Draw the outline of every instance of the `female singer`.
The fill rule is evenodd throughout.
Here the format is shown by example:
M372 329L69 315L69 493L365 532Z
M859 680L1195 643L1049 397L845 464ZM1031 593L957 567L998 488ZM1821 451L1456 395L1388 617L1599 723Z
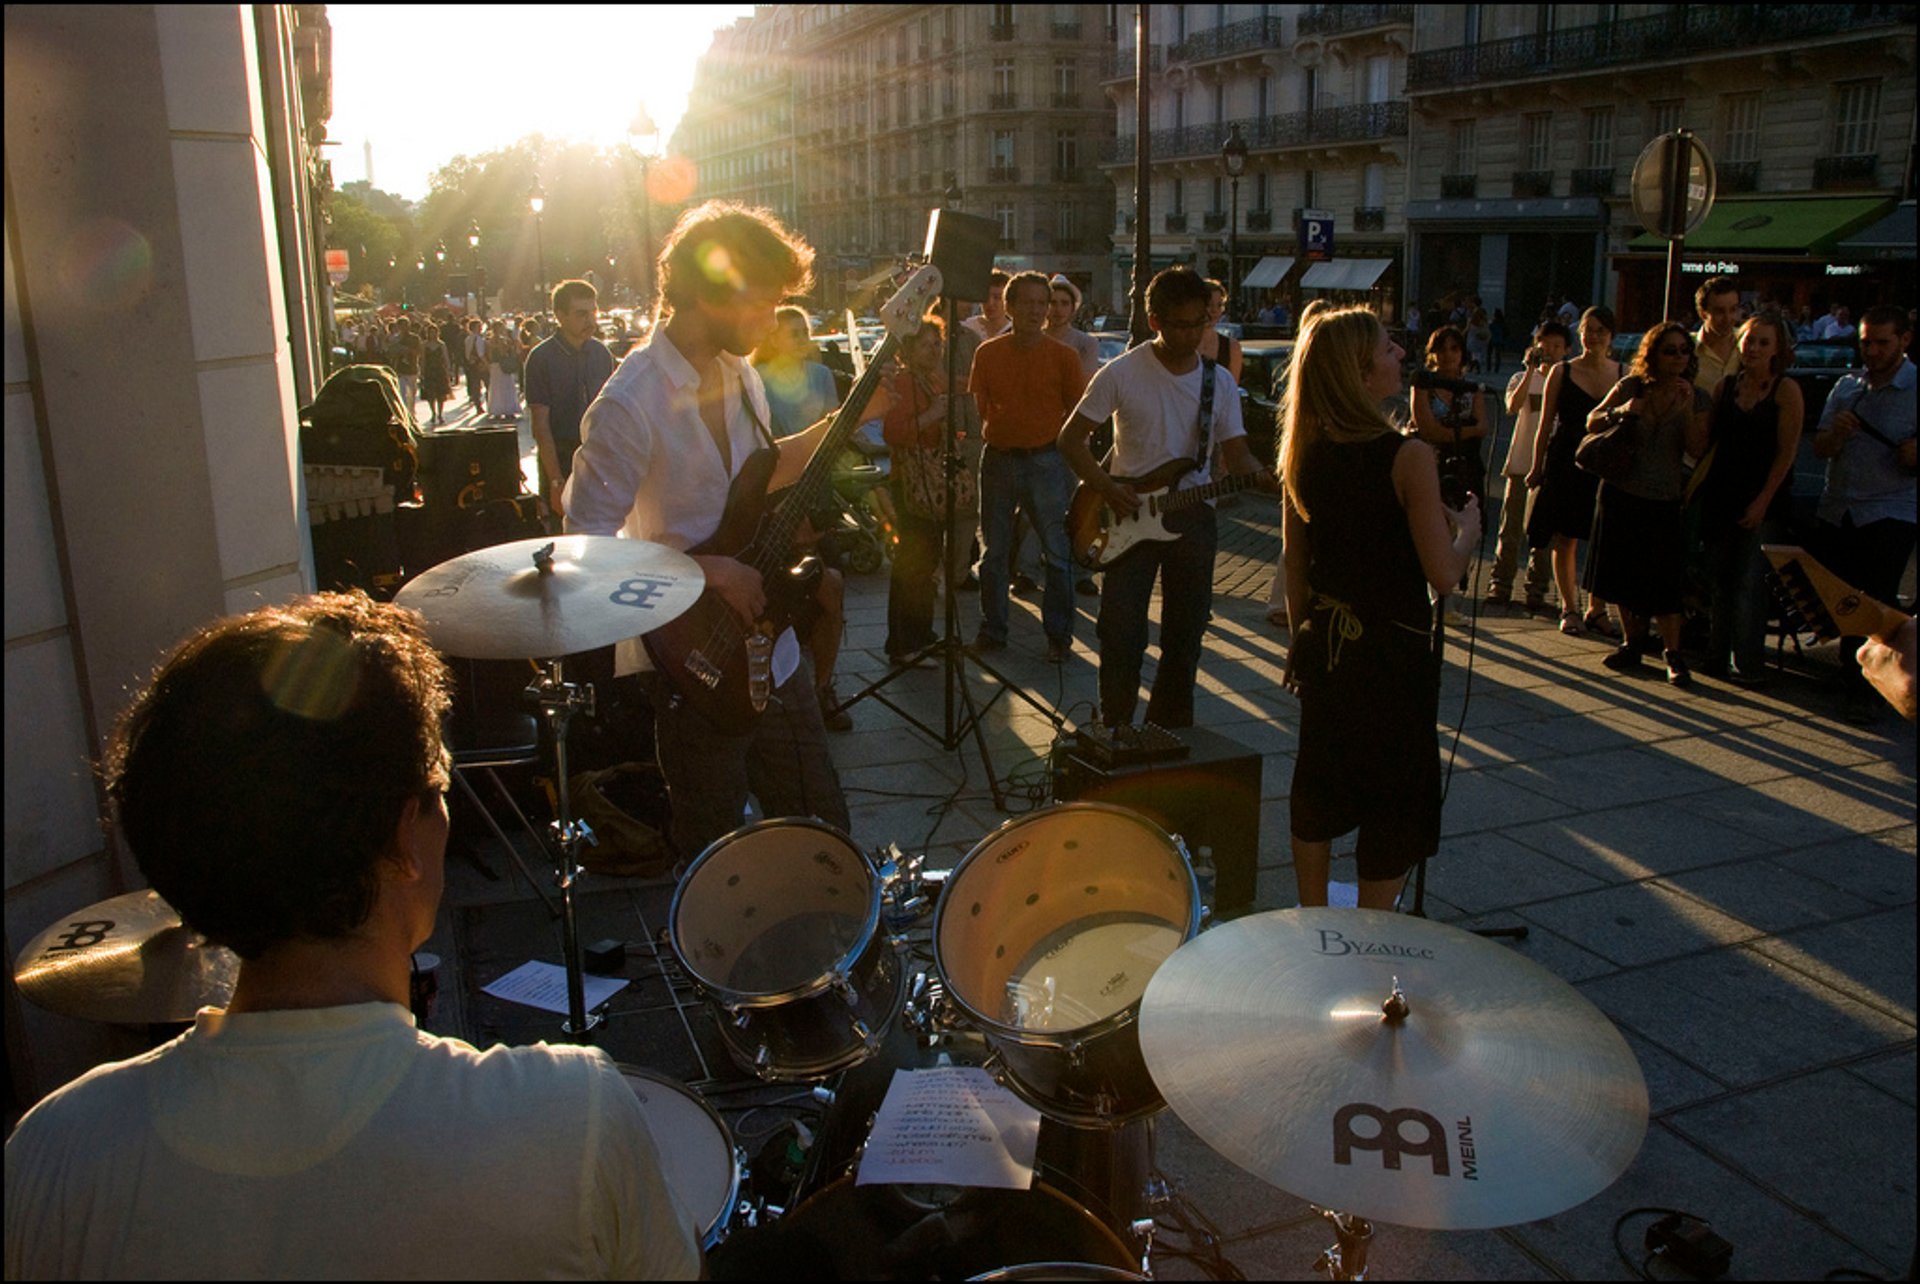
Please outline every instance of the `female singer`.
M1300 743L1291 795L1292 843L1300 904L1326 905L1331 839L1358 827L1359 906L1390 909L1410 867L1438 850L1440 777L1436 729L1440 660L1431 642L1429 594L1445 595L1459 580L1480 537L1481 517L1476 499L1457 512L1443 507L1433 447L1398 433L1379 407L1401 394L1401 351L1369 309L1353 308L1323 313L1304 325L1292 360L1284 406L1284 550L1292 639L1285 682L1302 700Z

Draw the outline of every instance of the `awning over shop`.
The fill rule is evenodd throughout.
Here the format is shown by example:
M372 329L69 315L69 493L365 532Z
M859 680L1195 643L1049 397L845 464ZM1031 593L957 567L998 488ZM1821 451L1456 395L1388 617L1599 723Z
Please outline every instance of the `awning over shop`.
M1338 259L1312 264L1300 282L1304 288L1326 290L1366 290L1371 288L1393 261L1389 259Z
M1912 200L1900 204L1880 221L1849 236L1834 247L1838 256L1872 260L1898 259L1912 261L1916 259L1916 205Z
M1789 252L1813 255L1830 252L1843 238L1870 225L1891 209L1892 199L1882 196L1840 196L1830 197L1729 198L1717 201L1699 228L1685 238L1684 250L1723 253ZM1629 251L1665 250L1667 242L1653 233L1644 233L1628 243Z
M1294 257L1282 256L1267 256L1262 258L1241 282L1243 287L1254 289L1270 289L1276 286L1283 280L1295 261Z

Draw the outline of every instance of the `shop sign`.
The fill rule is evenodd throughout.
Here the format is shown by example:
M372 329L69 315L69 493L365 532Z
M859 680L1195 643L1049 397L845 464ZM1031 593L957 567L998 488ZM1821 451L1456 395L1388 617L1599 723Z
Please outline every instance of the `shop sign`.
M1740 263L1725 261L1709 261L1700 263L1690 262L1682 262L1679 269L1684 273L1710 275L1737 275L1741 270Z
M1824 273L1829 276L1847 276L1864 275L1866 271L1865 265L1855 264L1826 264Z

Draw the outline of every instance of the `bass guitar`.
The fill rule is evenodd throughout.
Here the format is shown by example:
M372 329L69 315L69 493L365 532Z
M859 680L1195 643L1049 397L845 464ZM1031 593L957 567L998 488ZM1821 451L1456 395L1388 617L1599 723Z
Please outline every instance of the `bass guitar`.
M1083 481L1075 490L1066 515L1067 534L1074 559L1088 569L1103 569L1140 543L1175 540L1180 534L1167 528L1165 517L1211 498L1232 494L1258 484L1257 474L1231 475L1203 486L1174 490L1179 480L1198 465L1196 460L1182 457L1169 462L1138 478L1118 477L1113 480L1133 487L1142 504L1137 512L1123 517L1115 513L1095 487Z
M750 728L773 694L773 647L811 592L819 574L816 560L796 553L796 536L808 515L827 506L831 492L833 464L855 431L901 340L913 334L943 285L939 269L929 265L919 268L879 312L888 330L795 483L771 497L766 491L780 457L770 446L750 453L732 482L716 533L687 553L730 556L760 572L769 602L764 617L748 628L716 591L706 588L692 608L641 639L650 659L676 692L720 731L736 735Z

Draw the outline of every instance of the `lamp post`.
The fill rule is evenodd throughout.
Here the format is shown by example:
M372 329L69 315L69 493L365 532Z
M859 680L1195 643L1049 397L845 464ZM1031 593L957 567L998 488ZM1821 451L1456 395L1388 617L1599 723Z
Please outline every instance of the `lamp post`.
M536 240L538 280L536 284L536 296L543 296L547 282L544 261L543 228L542 214L545 202L545 194L536 176L535 181L529 195L529 204L536 221Z
M487 308L485 289L485 272L480 263L478 252L481 240L481 234L476 221L470 224L467 240L470 247L474 276L474 283L478 309L481 319L486 320Z
M445 265L447 254L445 243L441 240L436 242L433 253L436 261L436 285L439 299L443 304L447 296L447 283L445 269Z
M1229 134L1222 146L1222 158L1225 169L1230 178L1231 196L1229 231L1229 263L1227 285L1227 299L1230 319L1236 304L1237 248L1237 203L1238 183L1246 163L1248 148L1241 134L1239 124L1231 124Z
M652 215L652 199L649 182L650 165L654 158L650 148L642 148L642 139L658 139L658 129L642 102L628 128L630 143L640 164L642 195L642 253L644 273L644 283L640 300L642 310L649 318L653 316L656 269L653 242Z

